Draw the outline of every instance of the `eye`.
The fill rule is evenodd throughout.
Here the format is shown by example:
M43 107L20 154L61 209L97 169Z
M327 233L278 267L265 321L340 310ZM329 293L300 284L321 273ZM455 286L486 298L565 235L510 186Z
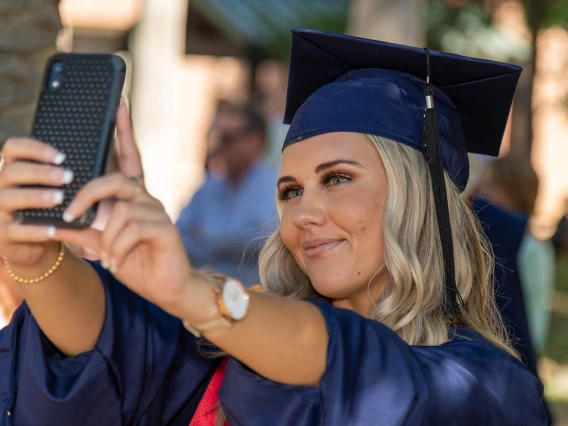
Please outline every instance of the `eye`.
M302 195L302 189L298 187L289 187L287 188L285 187L278 190L278 199L282 201L287 201Z
M351 177L345 174L330 172L332 173L327 173L322 176L322 184L329 186L335 186L340 185L347 182L351 180Z

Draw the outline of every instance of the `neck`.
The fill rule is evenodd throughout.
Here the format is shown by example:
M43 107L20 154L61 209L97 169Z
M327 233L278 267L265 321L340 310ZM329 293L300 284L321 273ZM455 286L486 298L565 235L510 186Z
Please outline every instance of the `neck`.
M369 283L359 292L346 298L332 300L332 306L353 311L367 318L374 307L379 299L385 283L384 280L388 279L387 274L381 274L384 270L384 264L371 279Z
M362 316L367 317L373 305L366 295L364 297L358 298L353 297L346 299L334 299L332 302L332 306L336 307L350 310L355 312Z

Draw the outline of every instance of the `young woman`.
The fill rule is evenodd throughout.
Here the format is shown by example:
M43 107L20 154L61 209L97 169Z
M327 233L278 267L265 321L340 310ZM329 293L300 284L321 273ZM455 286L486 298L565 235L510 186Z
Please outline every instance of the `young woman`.
M262 293L248 291L231 278L200 275L191 268L177 232L158 201L143 190L142 169L124 106L119 112L120 172L89 182L66 211L67 220L80 215L94 202L111 197L118 198L104 232L20 226L8 214L23 207L48 207L54 204L54 190L19 188L23 184L63 185L62 155L38 140L9 140L2 152L8 164L0 173L0 211L0 251L15 279L41 278L37 283L20 285L27 302L0 336L0 362L5 371L0 384L5 424L114 425L204 425L227 420L230 425L542 425L545 421L541 403L542 385L527 371L507 342L490 287L492 260L476 222L459 193L467 181L467 149L495 154L498 150L518 75L517 67L339 35L295 29L294 33L286 120L293 121L285 143L277 188L281 227L267 242L260 257ZM100 254L102 266L70 256L57 241L82 245ZM229 355L228 364L198 343L200 335Z

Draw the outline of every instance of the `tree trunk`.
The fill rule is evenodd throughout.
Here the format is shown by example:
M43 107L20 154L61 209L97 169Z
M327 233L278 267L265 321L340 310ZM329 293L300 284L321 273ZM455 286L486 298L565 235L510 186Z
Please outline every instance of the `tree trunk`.
M425 0L352 0L347 32L353 35L420 47L425 47L425 24L424 9L426 5Z
M532 39L533 52L528 62L524 65L520 80L517 88L513 105L511 127L511 141L509 150L513 154L517 154L525 157L530 158L533 138L533 84L536 73L537 49L537 32L533 30Z
M40 89L44 67L47 60L56 50L56 38L62 26L58 9L59 0L0 0L0 145L9 137L29 135L35 109L35 105Z

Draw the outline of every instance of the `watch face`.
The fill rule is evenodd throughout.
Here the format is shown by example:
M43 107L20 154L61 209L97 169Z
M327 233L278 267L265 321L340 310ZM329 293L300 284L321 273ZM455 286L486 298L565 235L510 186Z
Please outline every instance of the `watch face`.
M223 301L228 312L231 317L236 320L240 320L244 318L247 312L249 303L249 297L242 285L234 280L227 280L224 285L223 290Z

